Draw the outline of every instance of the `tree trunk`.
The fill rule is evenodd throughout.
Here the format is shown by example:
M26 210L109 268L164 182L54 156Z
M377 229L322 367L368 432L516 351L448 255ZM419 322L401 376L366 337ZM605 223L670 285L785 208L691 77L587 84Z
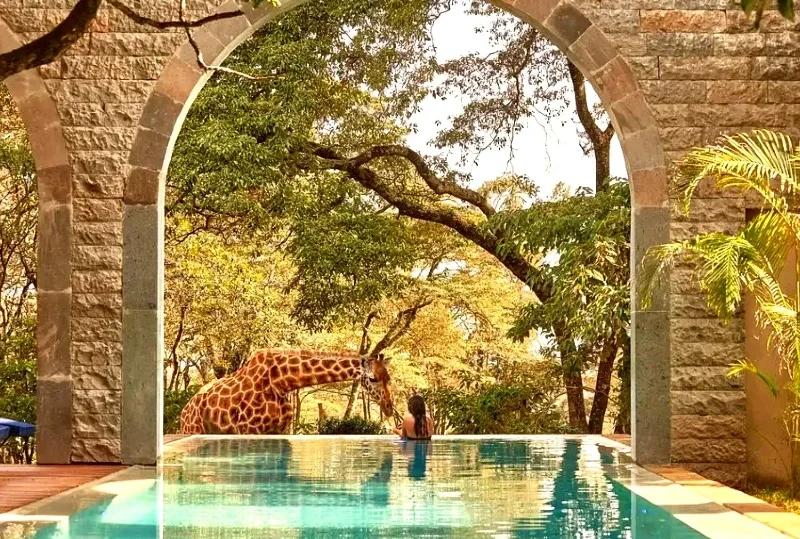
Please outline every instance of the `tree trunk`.
M326 416L325 411L323 405L323 403L319 402L318 405L318 423L321 423L325 420Z
M588 429L588 425L586 419L586 411L583 392L583 380L581 371L564 367L562 361L563 377L567 396L569 420L570 426L580 433L586 433Z
M630 434L631 430L630 420L631 404L631 365L630 340L626 335L621 348L622 352L618 367L618 374L620 381L619 398L618 396L619 408L615 426L615 434Z
M597 377L593 401L588 424L588 432L592 434L601 434L603 426L611 389L611 381L614 370L615 361L618 351L618 347L615 339L610 339L604 345L598 362Z
M585 403L583 393L583 381L581 367L574 342L568 336L568 332L559 325L555 325L554 331L559 349L562 368L562 374L567 397L569 421L570 426L581 433L587 432L588 428Z
M352 382L349 396L347 406L344 413L344 419L347 419L351 417L356 399L358 391L359 385L359 380L357 379Z
M609 140L603 143L594 145L594 151L593 149L596 167L596 194L604 191L608 188L610 172L610 148L611 138Z
M185 370L183 371L184 389L188 389L191 383L190 372L190 366L187 366Z

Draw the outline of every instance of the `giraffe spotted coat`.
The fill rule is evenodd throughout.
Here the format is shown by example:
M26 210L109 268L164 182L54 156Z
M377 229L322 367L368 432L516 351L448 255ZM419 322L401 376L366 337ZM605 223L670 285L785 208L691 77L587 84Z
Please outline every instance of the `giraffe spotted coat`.
M322 384L359 379L363 388L370 397L381 405L384 414L391 415L392 403L388 372L383 358L364 358L358 355L302 350L260 350L255 352L243 367L234 373L221 379L209 388L197 394L187 403L180 416L180 432L184 434L276 434L283 433L291 422L292 408L287 395L296 389Z

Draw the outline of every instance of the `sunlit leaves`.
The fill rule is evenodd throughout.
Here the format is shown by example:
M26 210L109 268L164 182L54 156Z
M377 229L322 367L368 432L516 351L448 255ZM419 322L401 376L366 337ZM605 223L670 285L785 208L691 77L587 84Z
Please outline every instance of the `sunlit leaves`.
M596 342L617 332L626 330L629 317L629 268L628 263L630 219L628 185L624 182L614 182L608 191L594 196L576 196L550 202L541 202L524 211L499 213L491 222L494 229L503 231L502 249L516 251L539 257L539 264L552 281L554 299L545 303L532 303L523 310L520 318L511 331L513 338L525 338L533 328L550 328L556 320L566 320L576 339L588 342Z

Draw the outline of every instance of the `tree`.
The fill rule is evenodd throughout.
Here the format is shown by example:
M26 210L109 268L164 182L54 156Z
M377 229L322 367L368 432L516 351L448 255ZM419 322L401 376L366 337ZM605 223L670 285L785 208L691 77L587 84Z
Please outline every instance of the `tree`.
M608 146L614 131L610 125L603 126L586 101L585 82L558 52L531 28L516 19L493 12L499 21L491 27L499 52L485 59L471 57L439 67L425 29L450 3L430 0L372 2L356 1L319 3L296 9L265 29L235 52L226 66L255 73L259 81L214 77L198 99L179 139L170 181L179 194L175 202L184 208L224 217L248 212L260 216L287 209L286 205L300 190L324 197L328 204L352 203L353 197L368 198L379 210L388 206L403 216L444 226L488 252L530 288L544 304L552 299L554 291L550 276L538 260L511 249L501 250L503 229L491 229L490 222L498 212L518 210L507 201L529 202L537 191L534 182L511 174L481 189L471 189L469 172L455 168L441 158L425 156L402 143L409 128L407 118L428 95L456 95L476 76L480 82L470 87L499 89L474 92L473 100L434 143L464 151L464 163L489 145L505 145L513 153L513 136L538 102L523 96L531 87L555 107L566 91L553 86L566 77L581 104L579 117L587 140L586 151L595 151L600 166L595 187L607 189ZM587 429L581 372L567 359L576 355L576 337L570 334L566 321L556 320L551 329L563 360L571 413L576 428ZM445 75L450 82L438 86L439 75ZM594 356L585 359L585 364L597 363ZM542 68L554 73L541 78ZM472 9L488 9L477 2Z
M648 306L666 270L680 260L688 262L697 270L701 289L710 308L726 321L738 312L746 293L755 299L757 324L769 332L768 344L779 354L781 369L789 379L785 387L780 388L773 377L761 371L750 358L734 361L730 373L735 376L745 373L758 375L776 396L779 390L788 391L789 401L783 415L790 446L790 462L785 464L793 490L797 483L797 471L794 462L800 431L800 287L787 293L782 289L779 278L790 250L797 250L800 245L800 213L796 213L796 198L800 192L800 154L788 136L768 131L757 131L723 138L719 144L692 151L679 162L674 180L676 188L687 212L699 184L708 177L716 188L735 190L742 196L751 192L759 196L763 204L760 213L734 233L704 233L685 241L671 243L651 248L644 259L640 286L644 305ZM800 256L795 272L800 276Z
M588 388L594 395L587 425L589 432L601 432L612 392L611 381L619 356L623 355L622 368L630 362L629 354L630 298L629 288L630 232L630 199L627 181L615 181L596 195L580 191L574 196L566 196L537 204L529 209L506 214L499 214L491 220L494 229L502 230L503 243L500 248L542 257L545 261L543 266L553 284L552 301L530 303L522 309L521 314L510 333L517 339L525 338L538 328L551 328L561 320L566 321L568 333L578 342L574 354L566 359L570 370L565 370L565 384L575 383L566 376L571 372L579 373L586 367L582 363L597 357L596 384Z
M36 311L35 294L36 282L37 198L35 169L22 122L7 90L0 91L0 128L3 134L0 138L0 381L0 416L31 422L35 422L36 354L35 328L36 324ZM24 448L13 440L0 451L0 461L24 462L32 457L33 447Z

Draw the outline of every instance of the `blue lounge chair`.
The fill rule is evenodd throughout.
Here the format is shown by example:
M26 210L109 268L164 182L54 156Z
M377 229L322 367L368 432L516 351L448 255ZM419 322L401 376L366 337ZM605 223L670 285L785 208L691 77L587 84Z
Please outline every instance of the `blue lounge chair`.
M11 437L21 437L23 441L23 449L27 463L30 464L32 461L32 452L30 449L29 438L35 436L35 425L5 418L0 418L0 446L6 443Z

